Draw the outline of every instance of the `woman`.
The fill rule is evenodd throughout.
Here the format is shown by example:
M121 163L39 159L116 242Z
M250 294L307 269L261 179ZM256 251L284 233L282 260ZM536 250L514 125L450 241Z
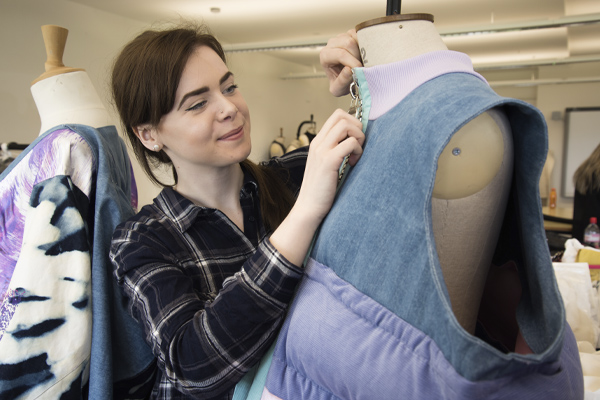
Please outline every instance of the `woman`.
M116 277L130 300L130 312L145 330L146 339L157 358L158 370L152 398L229 398L235 385L260 358L272 343L302 272L301 266L316 230L333 203L339 168L346 154L354 165L362 153L363 135L360 122L339 109L326 122L306 153L306 149L291 153L264 166L257 166L248 160L251 148L249 110L225 62L224 52L216 39L201 28L182 27L161 31L146 31L129 43L118 57L113 69L112 88L115 103L136 156L150 178L165 187L156 199L115 231L110 249ZM173 173L174 185L162 184L152 168L169 165Z
M575 189L573 215L573 226L572 237L578 239L582 244L584 241L584 233L585 229L590 222L590 217L595 217L600 219L600 143L592 153L578 168L574 174L573 179Z

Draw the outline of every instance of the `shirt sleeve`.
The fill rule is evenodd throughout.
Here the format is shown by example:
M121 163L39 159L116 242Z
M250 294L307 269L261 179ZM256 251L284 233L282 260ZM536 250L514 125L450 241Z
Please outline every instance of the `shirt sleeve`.
M212 300L203 299L201 294L196 293L192 280L178 264L169 250L164 238L144 224L128 223L116 230L111 247L111 259L116 269L115 275L130 299L130 312L144 327L146 338L158 360L159 368L178 390L196 398L211 398L230 391L250 368L258 362L275 339L289 302L302 275L302 271L288 261L265 239L258 247L254 255L247 260L239 272L225 280L223 287Z

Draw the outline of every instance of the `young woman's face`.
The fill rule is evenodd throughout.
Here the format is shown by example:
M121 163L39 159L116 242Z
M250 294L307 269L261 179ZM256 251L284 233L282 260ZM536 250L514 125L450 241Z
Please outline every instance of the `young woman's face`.
M224 167L243 161L249 156L251 148L249 111L246 103L234 82L233 75L215 51L205 45L196 49L187 61L177 89L174 108L162 117L157 129L159 141L163 149L171 159L179 174L190 168L197 171L196 167Z

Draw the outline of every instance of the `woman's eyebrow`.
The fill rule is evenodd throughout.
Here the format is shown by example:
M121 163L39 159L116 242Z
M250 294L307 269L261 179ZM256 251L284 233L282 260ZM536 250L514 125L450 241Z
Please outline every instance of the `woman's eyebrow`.
M178 106L178 110L181 109L181 108L183 104L188 98L199 95L208 91L209 90L207 86L206 86L199 88L185 94L180 102ZM223 84L226 81L231 77L233 76L233 72L229 71L227 73L223 75L219 81L219 84Z

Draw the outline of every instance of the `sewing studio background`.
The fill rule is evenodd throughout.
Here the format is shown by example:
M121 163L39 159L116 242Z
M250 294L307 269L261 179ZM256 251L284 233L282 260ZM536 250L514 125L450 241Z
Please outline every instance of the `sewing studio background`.
M40 120L30 92L31 82L43 72L46 55L40 27L46 24L61 25L69 30L64 57L64 65L86 69L117 125L119 120L112 107L108 87L108 76L114 57L125 43L157 20L176 20L181 16L205 21L225 45L230 66L252 113L253 148L251 158L256 161L267 160L272 142L282 134L285 148L297 138L299 126L312 117L317 131L335 108L347 109L351 103L349 97L335 98L328 93L328 85L318 61L318 51L328 38L366 20L385 15L385 2L373 0L365 1L197 1L193 2L58 0L0 0L0 45L3 55L0 59L0 94L2 98L0 143L31 143L39 134ZM550 187L561 188L565 134L565 113L568 108L600 107L600 2L593 0L522 0L496 1L464 0L449 2L443 0L403 1L402 13L423 12L434 14L436 26L450 49L468 53L476 68L499 94L523 100L537 106L545 116L549 131L549 149L553 164L550 175L540 188L542 197L547 197ZM160 190L148 181L132 158L138 187L140 206L149 202ZM559 192L558 203L569 205L573 200Z

